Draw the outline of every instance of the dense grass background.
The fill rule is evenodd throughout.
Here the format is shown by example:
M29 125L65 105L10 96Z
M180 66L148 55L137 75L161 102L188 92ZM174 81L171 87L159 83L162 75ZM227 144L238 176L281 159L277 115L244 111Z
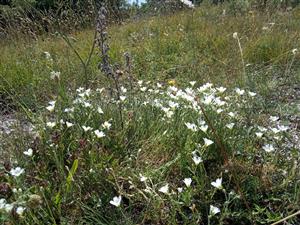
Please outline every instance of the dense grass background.
M290 13L278 12L270 15L257 12L250 12L242 16L222 15L223 7L207 7L185 12L173 15L155 17L118 26L114 26L110 28L111 57L114 62L119 64L124 61L123 56L124 52L130 52L134 60L134 74L136 78L157 79L164 81L175 78L183 83L187 79L203 82L210 81L231 85L237 83L242 84L243 67L238 45L236 40L231 37L234 32L238 33L243 50L244 60L247 65L246 70L249 82L260 86L265 92L269 92L268 87L275 85L268 83L277 78L292 79L291 73L299 68L299 54L293 61L292 71L285 72L293 57L291 50L299 47L300 10L296 9ZM23 39L14 41L1 41L1 61L0 68L2 81L0 88L3 97L7 98L7 92L12 92L25 104L33 108L50 97L56 90L56 83L50 81L50 72L53 70L62 72L61 80L65 87L73 89L78 86L83 85L84 78L83 69L78 58L62 38L54 34L42 37L35 41ZM86 30L68 34L72 44L84 60L89 53L93 38L93 31ZM101 83L102 77L97 68L99 58L95 50L89 68L89 79L91 83ZM44 51L50 52L54 59L53 64L49 65L45 59ZM297 80L300 77L294 76Z

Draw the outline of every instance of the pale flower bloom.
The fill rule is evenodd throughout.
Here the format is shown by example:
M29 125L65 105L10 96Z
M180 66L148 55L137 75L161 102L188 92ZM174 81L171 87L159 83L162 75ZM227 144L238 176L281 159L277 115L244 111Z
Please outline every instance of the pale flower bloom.
M84 126L84 124L82 127L85 132L92 130L92 128L88 126Z
M232 130L235 124L234 123L230 123L226 125L227 128L231 130L231 128Z
M5 204L4 209L7 213L10 213L12 210L14 206L12 205L14 204Z
M261 138L263 135L263 133L261 132L257 132L255 133L258 138Z
M194 163L197 165L201 163L202 162L203 162L202 158L198 156L195 154L194 153L192 160L193 158Z
M17 206L16 213L20 216L22 216L25 210L25 207L19 206L18 208Z
M112 198L114 199L110 201L110 204L115 205L113 206L119 207L121 203L122 199L122 196L116 196Z
M125 101L126 97L127 96L120 96L120 100L123 101Z
M278 128L279 130L284 132L288 130L290 128L288 126L280 125L278 125Z
M14 168L10 170L10 174L13 176L18 177L22 174L23 174L25 170L24 169L20 167L15 167L17 168Z
M46 51L44 52L46 59L51 61L52 59L51 54L48 52Z
M255 97L257 94L254 92L249 91L248 93L251 97Z
M214 142L212 140L205 138L203 138L204 142L204 145L207 147L213 144Z
M24 155L31 157L33 155L33 151L30 147L28 150L23 152Z
M66 122L66 126L69 128L73 126L75 124L68 122Z
M56 123L54 122L47 122L46 125L47 127L52 128L56 126Z
M298 50L297 48L296 48L292 50L292 52L295 56L297 54Z
M217 111L217 114L219 114L221 113L225 110L221 109L217 109L216 113Z
M238 33L236 32L233 33L233 38L236 39L238 39Z
M239 95L243 95L245 92L246 91L239 88L236 88L236 93Z
M159 190L159 192L161 192L165 194L167 194L169 191L169 186L167 183L166 185L161 187Z
M121 89L122 92L125 93L127 92L127 89L126 88L122 86Z
M148 178L142 175L143 174L138 174L140 175L140 180L141 182L145 182Z
M95 130L94 132L97 137L100 138L105 137L105 135L103 131Z
M185 178L183 181L187 187L190 187L192 182L192 179L190 178Z
M106 121L102 124L102 126L104 129L108 129L109 130L111 128L112 124L110 122Z
M269 152L273 152L275 150L273 146L274 145L268 144L267 144L262 147L263 149L264 150L269 153Z
M210 215L213 216L218 213L220 213L220 209L219 208L212 205L210 205Z
M97 111L99 114L103 114L104 113L102 109L100 108L102 107L99 107L98 106Z
M262 132L266 132L268 130L264 127L258 126L258 129Z
M90 106L92 105L88 102L83 102L83 106L86 108L92 107Z
M216 89L221 93L225 92L226 90L226 88L224 87L217 87Z
M281 131L279 129L275 128L270 128L271 131L275 134L279 133Z
M229 112L228 115L233 118L237 115L233 112Z
M147 90L147 87L144 87L140 88L141 91L144 92Z
M6 204L6 199L2 198L0 200L0 210L4 208Z
M197 126L195 124L187 122L186 124L185 122L186 127L191 130L195 132L198 130Z
M176 189L178 190L177 191L180 193L184 190L182 189L184 188L180 187Z
M53 80L56 79L60 79L60 77L61 73L56 71L52 71L50 74L50 78Z
M189 82L192 87L194 87L194 86L196 83L196 81L192 81L190 82Z
M47 106L46 108L48 111L53 112L55 108L56 101L50 101L49 104L48 108Z
M180 0L181 2L190 8L194 8L195 7L193 3L191 1L187 0Z
M203 125L198 128L205 133L206 133L208 129L208 125Z
M270 116L270 120L273 122L275 122L279 120L279 117L277 116Z
M211 185L218 189L222 189L222 178L217 178L216 181L211 182Z

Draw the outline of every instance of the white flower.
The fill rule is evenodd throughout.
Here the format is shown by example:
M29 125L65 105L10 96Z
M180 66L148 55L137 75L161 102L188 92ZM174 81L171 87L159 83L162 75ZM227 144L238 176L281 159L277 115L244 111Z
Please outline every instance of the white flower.
M275 134L279 133L281 131L279 129L275 128L270 128L271 131Z
M88 102L83 102L83 106L86 108L92 107L90 106L92 105Z
M23 152L24 155L31 157L33 155L33 151L30 147L28 150Z
M292 50L292 52L295 56L297 54L298 50L297 48L296 48Z
M168 103L171 108L174 109L178 107L179 105L179 104L172 101L169 101Z
M51 55L49 52L45 51L44 53L47 60L52 60Z
M196 83L196 81L192 81L190 82L189 82L192 87L194 87L194 86Z
M268 144L264 145L262 148L267 152L273 152L275 150L273 146L274 145Z
M82 127L85 132L92 130L92 128L88 126L84 126L84 124Z
M257 132L255 133L258 138L261 138L263 135L263 133L261 132Z
M184 188L180 187L176 189L178 190L177 191L180 193L184 190L182 189Z
M20 216L22 216L23 212L24 214L25 208L26 207L19 206L18 208L17 206L16 213Z
M103 114L104 113L102 109L100 108L102 107L99 107L98 106L97 111L99 114Z
M231 130L231 128L232 130L235 124L234 123L230 123L226 125L227 128Z
M232 112L229 112L228 115L233 118L236 116L236 113Z
M217 111L217 114L219 114L221 113L225 110L221 109L217 109L216 113Z
M217 178L216 181L211 182L211 185L218 189L222 189L222 178Z
M186 124L185 122L186 127L191 130L195 132L198 130L197 126L195 124L187 122Z
M212 205L210 205L210 215L213 216L218 213L220 213L220 209L219 208Z
M258 129L262 132L266 132L268 130L264 127L258 126Z
M115 205L113 206L119 207L121 203L122 199L122 196L116 196L112 198L114 199L110 201L110 204Z
M203 104L208 105L210 105L214 99L214 96L210 95L209 96L205 96L203 102Z
M212 140L205 138L203 138L204 142L204 145L207 147L213 144L214 142Z
M6 199L2 198L1 200L0 198L0 210L4 208L6 204Z
M104 129L108 129L109 130L110 129L112 124L107 121L105 121L102 125L102 126Z
M256 96L257 94L254 92L249 91L248 94L252 97Z
M143 174L138 174L140 175L140 180L141 182L145 182L148 178L142 175Z
M68 108L64 109L64 111L65 113L74 112L74 108Z
M140 88L141 91L144 92L147 90L147 87L144 87Z
M127 96L120 96L120 100L123 101L125 101L126 97Z
M24 173L25 170L24 169L20 167L17 167L12 169L11 168L10 173L11 175L17 177L21 175L23 173Z
M12 205L14 204L5 204L4 209L7 213L10 213L12 210L14 206Z
M103 131L95 130L94 132L97 137L100 138L105 137L105 135Z
M187 0L180 0L181 2L190 8L194 8L195 7L193 3L191 1Z
M278 125L278 128L279 130L284 132L288 130L290 128L288 126L280 125Z
M233 33L233 38L236 39L238 39L238 33L236 32Z
M199 127L201 131L204 131L202 132L206 133L208 129L208 125L203 125Z
M53 81L55 79L59 79L60 78L60 74L62 73L54 71L53 71L50 73L50 77Z
M194 163L197 165L201 163L202 162L203 162L202 158L198 156L195 154L194 153L192 160L193 158Z
M48 111L53 112L55 108L56 101L50 101L49 104L48 108L47 106L46 108Z
M275 122L279 120L279 117L277 116L270 116L270 120L273 122Z
M161 192L165 194L167 194L169 191L169 186L167 183L166 185L161 187L159 190L159 192Z
M215 88L221 93L222 93L226 91L226 88L224 87L218 87L220 88Z
M243 95L245 92L246 91L239 88L236 88L236 93L239 95Z
M190 186L192 182L192 179L190 178L185 178L183 181L187 187L191 187Z
M66 122L67 127L69 128L73 126L75 124L69 123L71 122Z
M56 126L56 123L54 122L47 122L46 125L47 127L52 128Z
M121 86L121 90L124 94L125 92L126 94L127 90L125 87Z

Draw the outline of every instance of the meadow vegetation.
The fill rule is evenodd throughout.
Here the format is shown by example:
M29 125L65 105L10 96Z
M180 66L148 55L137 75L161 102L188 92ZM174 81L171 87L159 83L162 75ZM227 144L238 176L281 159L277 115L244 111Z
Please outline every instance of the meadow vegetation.
M17 115L21 120L10 133L0 132L0 152L2 156L0 170L0 222L4 224L225 224L271 224L285 218L291 224L300 224L299 214L300 192L300 129L300 7L287 11L262 12L255 10L231 14L229 4L215 6L207 5L170 14L129 21L109 26L109 60L118 75L116 91L112 79L99 68L102 56L97 44L92 52L95 31L90 29L67 33L58 32L39 36L36 41L17 34L13 40L0 40L0 101L3 107L3 112ZM125 52L130 55L131 63L126 65ZM24 131L24 119L27 125Z

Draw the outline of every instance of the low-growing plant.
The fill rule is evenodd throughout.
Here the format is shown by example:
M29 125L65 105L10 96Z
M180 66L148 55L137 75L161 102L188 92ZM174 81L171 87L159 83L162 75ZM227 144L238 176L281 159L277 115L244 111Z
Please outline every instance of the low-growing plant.
M119 100L113 100L109 94L109 89L101 88L95 90L80 88L70 97L58 95L34 121L34 130L26 146L17 144L13 150L14 160L7 162L2 168L1 185L5 187L1 189L1 206L2 222L9 221L18 224L30 224L40 221L57 224L72 221L77 224L131 224L135 223L166 224L223 224L243 221L247 224L259 223L264 224L277 221L281 217L298 209L299 194L297 184L299 178L296 167L299 157L298 149L293 145L287 132L291 127L275 115L270 117L267 124L258 123L261 117L261 97L256 93L238 88L231 90L208 83L200 86L191 81L185 88L179 88L173 79L167 83L156 83L145 81L135 82L133 92L126 86L121 87L122 94ZM119 112L119 101L123 102L122 121ZM285 193L285 201L278 203L281 193ZM23 142L22 135L16 142ZM123 130L120 122L124 123Z

